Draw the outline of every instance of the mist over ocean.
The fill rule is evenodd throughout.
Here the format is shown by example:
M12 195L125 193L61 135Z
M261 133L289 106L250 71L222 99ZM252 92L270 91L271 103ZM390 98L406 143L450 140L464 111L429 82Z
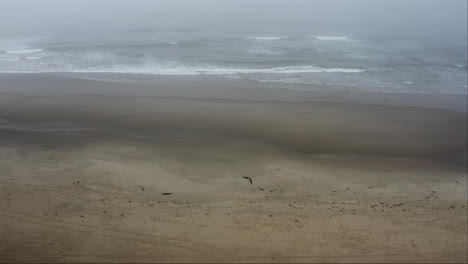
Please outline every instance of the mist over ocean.
M72 73L76 76L86 78L91 73L109 73L163 75L215 75L221 78L254 80L260 83L284 83L286 89L288 84L311 84L310 89L314 89L314 84L329 89L344 89L353 91L401 92L467 94L467 67L466 44L452 39L396 37L362 38L351 36L319 35L308 32L287 32L271 30L228 29L218 30L198 28L146 28L136 27L110 31L89 33L75 32L47 32L36 35L0 35L0 73L41 73L45 72Z
M243 80L256 81L258 88L272 83L283 84L285 90L300 84L301 89L449 94L467 94L467 51L466 28L466 4L461 1L375 1L363 0L359 2L337 1L295 1L293 5L282 1L227 1L219 2L207 0L199 2L167 1L91 1L50 1L38 2L22 0L0 2L4 11L0 31L0 73L66 73L81 78L109 78L96 73L118 73L110 77L111 81L146 78L156 78L161 75L182 76L199 80L208 75L232 81Z

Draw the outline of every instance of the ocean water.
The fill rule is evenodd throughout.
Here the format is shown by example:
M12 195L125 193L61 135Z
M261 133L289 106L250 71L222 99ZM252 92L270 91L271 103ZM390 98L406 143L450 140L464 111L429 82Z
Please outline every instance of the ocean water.
M79 78L94 78L101 73L107 73L101 78L109 78L107 72L127 75L136 79L141 75L157 77L162 75L183 76L198 79L208 75L231 80L248 80L258 82L258 86L274 83L284 83L284 89L289 89L299 84L307 89L412 93L467 94L467 41L408 37L368 37L315 34L311 32L288 32L258 31L246 29L214 30L191 28L129 28L120 30L102 31L93 33L85 32L55 31L25 35L0 33L0 73L45 73L70 74ZM119 79L111 78L113 82Z

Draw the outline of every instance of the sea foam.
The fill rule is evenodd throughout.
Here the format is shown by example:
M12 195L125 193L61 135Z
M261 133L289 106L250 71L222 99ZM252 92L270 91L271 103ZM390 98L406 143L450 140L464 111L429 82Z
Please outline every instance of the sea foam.
M175 63L147 63L145 64L132 66L128 65L117 65L110 67L97 67L75 68L50 68L34 71L19 71L22 72L63 72L86 73L115 73L138 74L171 75L197 75L201 74L210 75L252 74L285 74L308 73L361 73L365 71L365 69L342 68L325 68L307 65L305 66L290 66L270 68L249 68L223 67L208 65L192 66L180 64L173 62Z
M11 54L24 54L35 53L43 51L43 49L21 49L19 50L10 50L6 51L6 53Z
M248 37L249 39L260 40L277 40L288 39L288 37L280 36L267 36L261 37L263 36L259 36L257 37Z
M251 54L266 55L279 55L283 53L275 51L269 49L261 48L251 48L246 51Z
M35 60L43 58L44 57L38 56L30 56L26 57L26 59L31 60Z
M257 73L272 74L283 74L306 73L361 73L365 71L364 69L340 68L325 68L314 66L290 66L270 68L232 68L228 67L206 66L166 65L167 66L159 65L144 65L146 66L134 67L129 67L123 66L110 68L77 70L73 72L109 72L139 74L171 75L195 75L199 74L214 75L245 74L253 74Z
M315 36L315 39L323 41L349 41L352 40L345 36Z

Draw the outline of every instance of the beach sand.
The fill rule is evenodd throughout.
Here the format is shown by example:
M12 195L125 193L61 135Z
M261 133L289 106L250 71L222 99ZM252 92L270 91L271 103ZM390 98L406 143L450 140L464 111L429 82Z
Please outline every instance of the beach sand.
M467 115L446 103L429 109L425 104L438 97L425 95L391 96L393 105L383 101L381 96L368 96L365 102L356 102L353 96L343 97L350 100L325 100L312 96L307 100L295 100L291 97L247 100L237 93L236 98L189 98L154 96L129 96L77 94L41 95L30 92L19 94L2 88L0 96L0 262L317 262L467 262L467 182L466 149ZM22 85L25 90L31 89L36 82L16 77L0 79L2 84ZM37 82L66 83L67 79L40 77ZM440 96L440 102L460 101L454 97ZM100 82L83 81L83 85L100 85Z

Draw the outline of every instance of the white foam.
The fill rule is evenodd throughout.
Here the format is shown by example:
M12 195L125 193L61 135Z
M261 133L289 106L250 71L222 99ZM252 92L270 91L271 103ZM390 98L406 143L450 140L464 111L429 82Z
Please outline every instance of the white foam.
M350 41L350 39L348 37L344 36L316 36L314 37L318 40L325 41Z
M408 81L403 83L407 84L414 84L414 82Z
M275 40L288 39L288 37L280 36L261 36L257 37L248 37L249 39L260 40Z
M285 78L281 79L261 79L256 81L263 82L267 82L280 83L297 84L303 84L307 83L296 78Z
M43 51L43 49L21 49L19 50L12 50L6 51L6 53L13 54L24 54L35 53Z
M193 66L185 65L175 62L164 62L162 63L152 62L134 66L128 65L117 65L109 67L93 67L79 68L68 65L61 67L46 68L42 67L36 70L14 71L17 72L64 72L87 73L117 73L140 74L169 75L198 75L202 74L211 75L253 74L285 74L308 73L360 73L365 71L364 69L342 68L325 68L307 65L308 66L290 66L270 68L249 68L223 67L208 65ZM40 62L40 64L45 66L49 64Z
M324 68L313 66L287 66L285 67L280 67L268 69L264 69L258 72L273 73L325 73L360 73L366 71L362 69L339 68Z
M44 57L36 56L29 56L31 57L26 57L26 59L31 60L35 60L43 58Z
M199 74L216 75L243 74L263 73L268 74L283 74L306 73L360 73L366 71L362 69L330 68L324 68L313 66L291 66L261 69L247 68L225 68L213 66L197 67L178 65L171 66L151 65L147 65L143 67L117 67L105 69L79 70L75 72L107 72L130 73L137 73L161 75L195 75Z
M250 48L252 49L248 49L247 52L252 54L267 55L278 55L282 53L275 51L273 51L268 49L262 48Z
M72 69L65 71L62 69L42 71L34 71L37 72L73 72L80 73L78 72L87 73L118 73L141 74L170 75L197 75L201 74L212 75L247 74L259 73L272 74L283 74L306 73L360 73L366 71L362 69L330 68L324 68L312 66L290 66L264 69L242 68L231 68L209 67L191 67L187 66L169 67L151 66L153 67L124 67L102 68Z

